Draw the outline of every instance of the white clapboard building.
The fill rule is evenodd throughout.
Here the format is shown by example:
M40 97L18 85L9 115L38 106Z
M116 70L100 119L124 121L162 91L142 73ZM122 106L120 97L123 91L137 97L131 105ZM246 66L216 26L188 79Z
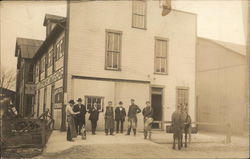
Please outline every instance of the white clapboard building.
M196 42L196 15L194 14L172 9L170 13L164 16L162 15L163 7L161 2L157 1L136 0L134 1L72 1L68 2L67 17L66 19L51 15L47 15L44 25L47 27L48 35L34 59L36 66L36 90L34 110L38 115L48 108L50 109L55 120L55 130L65 125L65 119L62 110L62 105L71 99L82 98L85 104L89 106L95 102L104 108L104 112L108 101L112 101L116 107L119 101L123 102L127 112L130 104L130 99L135 99L135 102L142 110L146 101L151 101L154 111L154 119L157 121L171 121L171 115L176 109L178 103L188 104L188 110L194 122L196 119L195 74ZM97 130L104 130L104 113L100 113ZM141 112L138 116L138 129L143 130L143 118ZM157 129L165 129L165 124L157 123L152 126ZM88 129L90 125L87 114L86 119Z

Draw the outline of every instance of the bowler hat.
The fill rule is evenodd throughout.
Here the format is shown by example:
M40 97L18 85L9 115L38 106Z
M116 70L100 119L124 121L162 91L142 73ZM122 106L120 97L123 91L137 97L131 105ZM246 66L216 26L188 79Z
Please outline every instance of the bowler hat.
M70 100L69 103L71 104L75 104L74 100Z
M123 104L122 100L121 102L120 100L119 104Z
M82 102L82 100L83 99L79 98L78 97L77 102Z

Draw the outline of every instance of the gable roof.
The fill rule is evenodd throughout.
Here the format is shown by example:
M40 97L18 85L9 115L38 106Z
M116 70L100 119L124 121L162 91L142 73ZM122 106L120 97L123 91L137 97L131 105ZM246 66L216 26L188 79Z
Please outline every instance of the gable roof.
M245 56L246 54L246 46L244 45L237 44L228 42L220 41L212 39L210 39L202 37L198 37L198 39L209 41L213 43L223 47L237 54Z
M16 40L16 46L15 55L16 57L19 56L18 53L19 48L21 53L20 57L21 56L23 58L33 58L35 54L41 45L42 45L43 41L41 40L31 39L23 38L19 38L19 36Z
M61 16L49 14L46 14L44 19L43 26L47 26L48 21L56 22L56 23L66 19L66 18Z

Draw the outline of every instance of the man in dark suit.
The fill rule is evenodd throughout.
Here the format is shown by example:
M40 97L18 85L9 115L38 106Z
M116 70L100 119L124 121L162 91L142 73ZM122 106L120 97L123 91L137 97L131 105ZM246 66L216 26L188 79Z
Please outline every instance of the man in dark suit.
M115 112L116 128L116 133L119 133L119 125L121 128L120 129L120 133L123 133L123 124L125 120L126 113L125 108L122 106L123 104L120 100L119 105L120 106L116 107ZM121 126L120 125L121 123Z
M80 112L80 113L76 115L74 119L75 119L76 132L80 135L81 134L81 130L83 126L84 124L85 126L85 115L87 111L86 110L86 106L82 104L82 99L80 98L78 98L77 102L78 102L75 106L74 104L73 111L76 112Z

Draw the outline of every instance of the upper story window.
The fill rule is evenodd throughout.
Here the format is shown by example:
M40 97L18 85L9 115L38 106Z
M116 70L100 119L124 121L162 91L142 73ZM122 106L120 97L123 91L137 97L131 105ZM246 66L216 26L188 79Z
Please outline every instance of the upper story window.
M56 60L60 59L64 54L64 38L62 38L56 45L56 49L55 47L56 51Z
M34 75L34 70L33 65L30 65L29 68L28 75L27 82L32 82L30 83L34 82L34 77L33 79Z
M45 55L41 60L40 65L40 73L43 73L45 71L46 57Z
M167 59L168 49L168 40L164 38L155 38L155 73L160 74L167 74L167 67L168 63Z
M118 31L108 30L106 30L106 54L105 67L106 69L115 70L120 70L121 68L121 40L122 32Z
M133 0L132 3L132 27L136 28L145 29L146 29L146 0Z
M35 73L37 77L39 74L39 62L37 62L36 66L35 66L36 68Z
M47 61L47 67L50 67L51 66L53 61L52 62L53 58L53 49L51 49L48 54Z

